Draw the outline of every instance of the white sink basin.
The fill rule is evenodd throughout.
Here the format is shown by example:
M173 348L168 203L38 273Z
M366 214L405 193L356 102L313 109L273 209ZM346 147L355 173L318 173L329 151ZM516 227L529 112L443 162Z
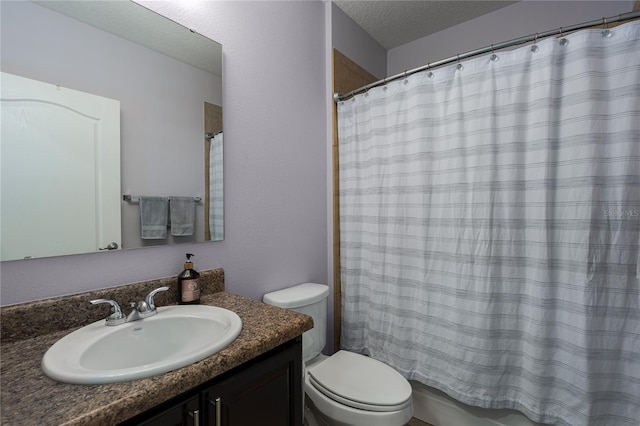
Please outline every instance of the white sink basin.
M242 322L239 316L233 312L223 308L201 305L159 307L157 315L140 320L116 326L106 326L104 320L90 324L67 335L56 342L45 354L42 361L42 368L45 374L55 380L68 383L83 384L100 384L126 381L150 377L183 367L203 359L225 348L238 336L242 328Z

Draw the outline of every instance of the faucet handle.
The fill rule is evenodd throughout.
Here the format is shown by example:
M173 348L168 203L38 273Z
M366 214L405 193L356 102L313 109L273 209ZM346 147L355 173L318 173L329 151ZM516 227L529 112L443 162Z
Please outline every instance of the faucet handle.
M95 304L108 303L111 305L111 309L113 313L106 318L106 326L113 326L122 324L126 322L126 318L123 313L118 303L113 300L109 299L97 299L89 301L91 304Z
M156 294L163 291L167 291L170 289L168 286L164 286L153 290L146 296L145 301L147 305L147 310L153 311L157 310L153 299Z

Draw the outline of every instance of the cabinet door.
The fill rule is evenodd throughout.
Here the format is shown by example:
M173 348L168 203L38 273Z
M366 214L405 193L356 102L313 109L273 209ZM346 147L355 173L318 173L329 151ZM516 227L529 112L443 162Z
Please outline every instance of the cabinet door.
M198 396L194 396L185 401L168 408L163 411L144 421L137 424L140 426L198 426L202 425L200 402Z
M204 391L202 405L206 414L207 426L242 426L246 425L275 426L300 426L302 422L302 393L301 382L302 368L300 343L277 355L258 362L246 370Z

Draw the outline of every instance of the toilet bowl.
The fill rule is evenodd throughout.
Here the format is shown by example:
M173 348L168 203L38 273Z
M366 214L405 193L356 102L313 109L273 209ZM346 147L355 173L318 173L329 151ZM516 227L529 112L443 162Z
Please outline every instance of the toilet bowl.
M305 395L305 423L309 426L401 426L406 424L412 416L411 386L406 379L388 365L363 355L341 350L328 357L321 353L326 341L326 307L329 290L326 285L307 283L263 295L263 302L296 311L312 316L315 327L303 334L304 385Z

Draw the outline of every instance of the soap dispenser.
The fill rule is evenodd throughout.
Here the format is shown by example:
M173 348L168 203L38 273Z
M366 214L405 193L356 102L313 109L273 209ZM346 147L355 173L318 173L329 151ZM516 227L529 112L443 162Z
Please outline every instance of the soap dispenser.
M184 270L178 275L178 304L200 304L200 298L199 273L193 269L193 263L190 259L195 255L188 253L186 255L186 261L184 264Z

